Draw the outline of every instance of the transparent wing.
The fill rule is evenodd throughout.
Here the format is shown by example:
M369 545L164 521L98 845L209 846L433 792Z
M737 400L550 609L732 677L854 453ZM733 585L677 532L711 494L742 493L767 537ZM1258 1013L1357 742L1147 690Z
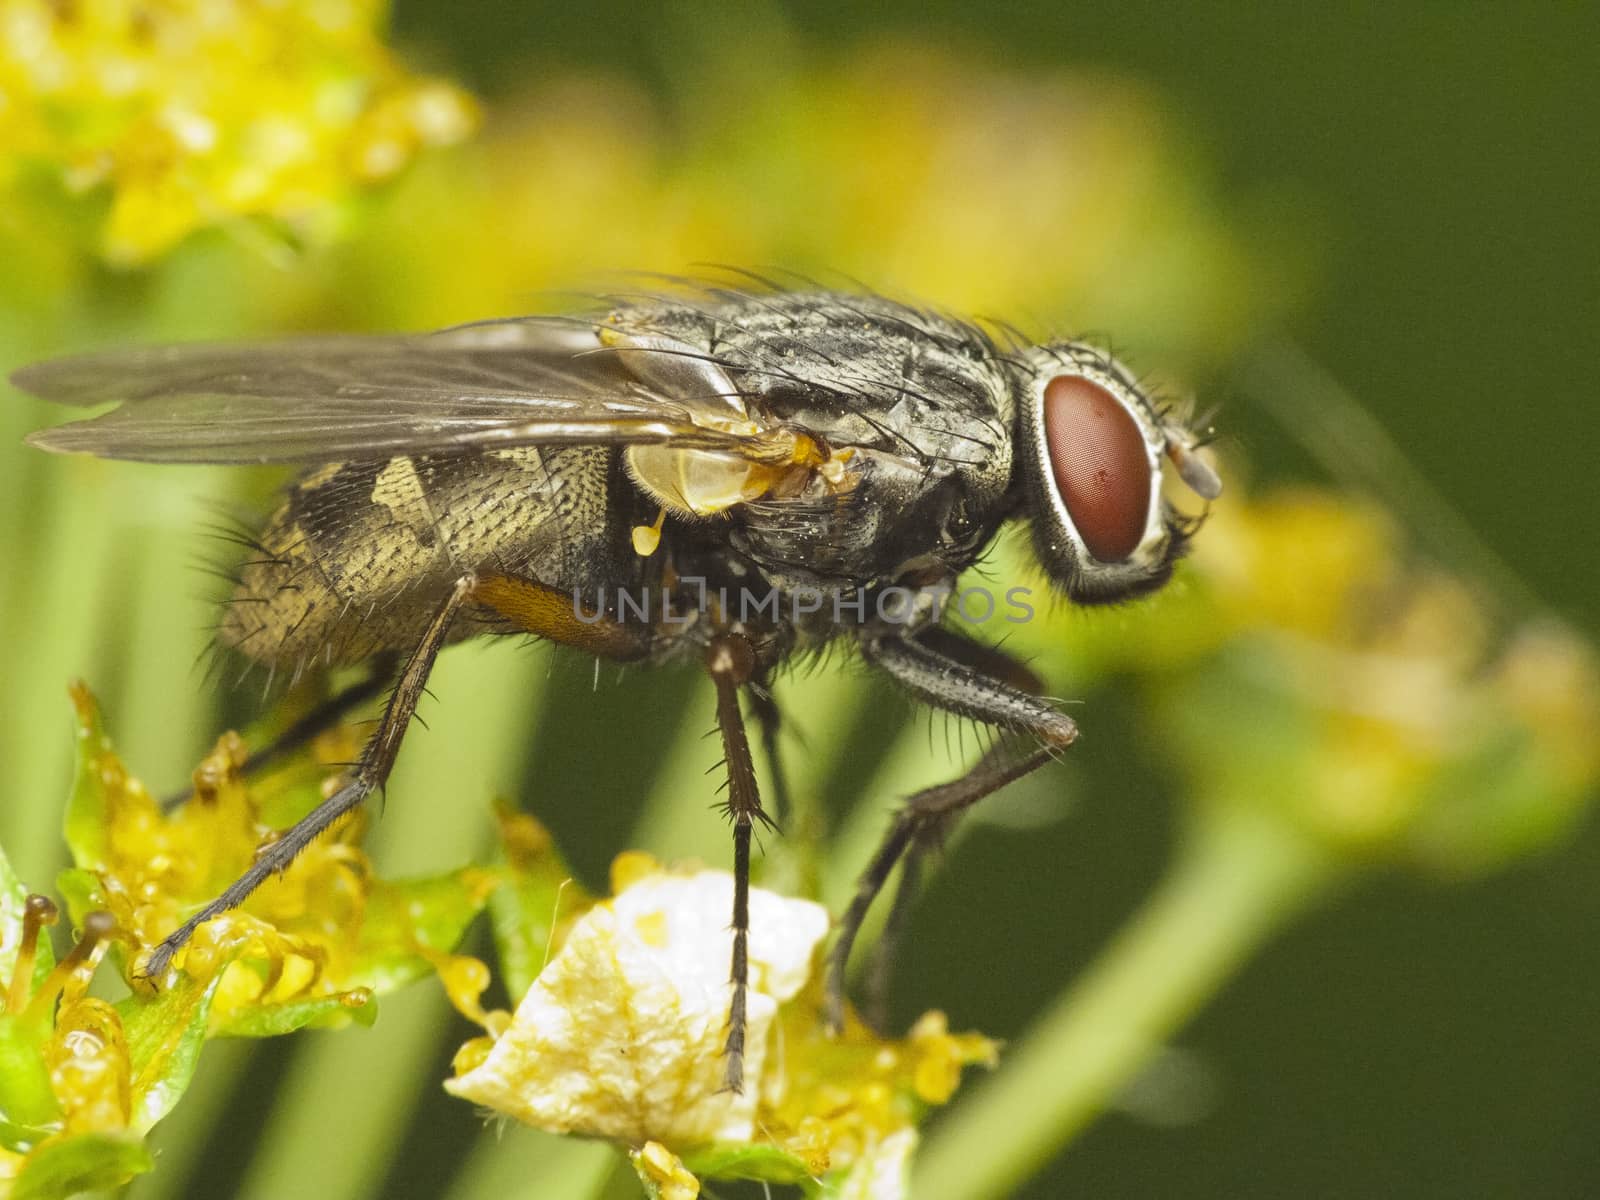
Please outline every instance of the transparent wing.
M770 438L728 419L744 412L722 370L683 347L605 344L590 324L562 318L523 318L488 322L419 335L297 337L272 342L170 345L90 353L28 366L11 376L16 388L58 403L80 407L119 403L104 415L31 434L27 441L46 450L144 461L204 463L326 462L407 453L448 453L495 446L574 443L666 443L764 458L774 452ZM645 359L665 361L641 371Z

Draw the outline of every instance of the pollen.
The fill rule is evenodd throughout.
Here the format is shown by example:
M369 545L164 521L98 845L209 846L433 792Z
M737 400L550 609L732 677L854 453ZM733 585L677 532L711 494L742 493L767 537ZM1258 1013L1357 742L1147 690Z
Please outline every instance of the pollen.
M647 558L653 555L659 547L665 515L665 508L660 508L654 524L635 526L631 532L632 547L639 556Z

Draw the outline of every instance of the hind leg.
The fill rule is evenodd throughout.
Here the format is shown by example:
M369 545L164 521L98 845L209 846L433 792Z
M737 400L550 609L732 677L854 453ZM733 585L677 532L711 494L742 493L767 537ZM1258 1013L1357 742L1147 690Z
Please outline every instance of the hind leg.
M478 580L471 574L462 577L432 618L410 656L388 700L382 718L355 765L336 792L274 840L263 846L242 876L155 947L138 972L157 979L164 975L173 955L185 945L201 924L238 906L273 875L285 869L316 838L385 784L433 665L461 608L473 599Z

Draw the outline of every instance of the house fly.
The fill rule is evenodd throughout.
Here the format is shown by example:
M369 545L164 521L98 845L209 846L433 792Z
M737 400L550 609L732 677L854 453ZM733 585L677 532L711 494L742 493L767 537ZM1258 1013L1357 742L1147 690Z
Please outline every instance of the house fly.
M445 644L482 634L530 634L609 661L654 663L697 658L711 678L726 762L735 874L725 1085L743 1087L751 833L767 823L741 709L741 695L774 747L778 716L770 682L786 658L840 640L918 700L1007 733L963 778L914 794L900 806L842 918L829 963L830 1016L838 1023L846 960L869 907L901 860L916 860L971 805L1057 756L1078 734L1021 663L948 627L937 602L1012 519L1029 521L1037 561L1064 596L1083 605L1122 601L1163 585L1195 526L1162 493L1167 470L1207 502L1221 487L1186 420L1160 407L1118 361L1082 341L1030 344L1019 335L869 295L709 287L700 292L626 299L593 314L491 320L426 334L293 337L273 342L114 349L27 366L12 377L19 389L67 405L117 408L28 437L43 450L164 463L295 463L303 469L257 538L260 553L241 567L218 633L221 645L285 678L313 668L371 664L371 676L285 735L297 739L388 685L388 700L364 750L319 806L263 849L244 875L155 946L139 969L159 979L200 924L232 908L385 782L436 657Z

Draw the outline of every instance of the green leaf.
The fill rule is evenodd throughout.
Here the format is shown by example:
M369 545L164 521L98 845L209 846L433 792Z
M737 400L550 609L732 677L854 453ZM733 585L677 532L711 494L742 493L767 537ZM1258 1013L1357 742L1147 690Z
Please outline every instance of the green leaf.
M115 760L110 740L105 730L98 705L84 684L75 684L71 691L77 718L75 773L64 822L65 837L76 867L96 868L104 866L107 849L107 831L111 828L106 771Z
M22 1149L38 1140L37 1133L58 1119L59 1112L43 1056L43 1048L51 1033L50 1014L38 1018L0 1013L0 1127L0 1143L13 1150Z
M42 1050L51 1033L50 1012L35 1017L5 1012L7 996L15 969L24 926L24 915L28 891L0 849L0 1144L10 1151L25 1151L50 1134L59 1113ZM39 936L29 992L38 989L54 965L53 949L48 936Z
M108 908L100 876L93 870L77 868L66 868L57 875L56 884L57 893L65 900L68 914L74 927L81 927L84 917L90 912Z
M47 1126L29 1126L16 1124L0 1117L0 1147L15 1153L25 1154L51 1135L58 1131Z
M354 1023L368 1028L375 1022L378 1010L376 997L367 992L365 1004L351 1003L354 993L341 993L275 1005L257 1006L241 1009L230 1016L218 1033L222 1035L259 1038L283 1035L308 1027L336 1027Z
M135 1176L151 1169L154 1161L140 1139L104 1133L84 1133L45 1145L29 1157L10 1194L12 1200L64 1200L83 1192L119 1187Z
M510 863L510 879L489 898L489 909L502 979L513 1004L525 995L548 960L557 926L563 918L578 915L593 905L593 898L576 881L544 831L528 817L504 808L498 813Z
M128 1047L133 1097L130 1126L140 1132L147 1131L173 1108L190 1083L206 1036L211 1003L224 972L219 971L208 980L196 980L180 972L176 982L150 996L137 992L117 1004Z
M425 975L434 968L429 955L449 954L456 948L473 918L483 910L490 894L498 885L498 875L480 868L466 867L440 875L396 882L374 881L367 900L355 965L340 983L345 988L367 987L383 995Z
M730 1144L709 1146L683 1154L684 1165L697 1176L729 1180L749 1180L785 1184L799 1183L810 1178L811 1173L803 1161L776 1146Z

